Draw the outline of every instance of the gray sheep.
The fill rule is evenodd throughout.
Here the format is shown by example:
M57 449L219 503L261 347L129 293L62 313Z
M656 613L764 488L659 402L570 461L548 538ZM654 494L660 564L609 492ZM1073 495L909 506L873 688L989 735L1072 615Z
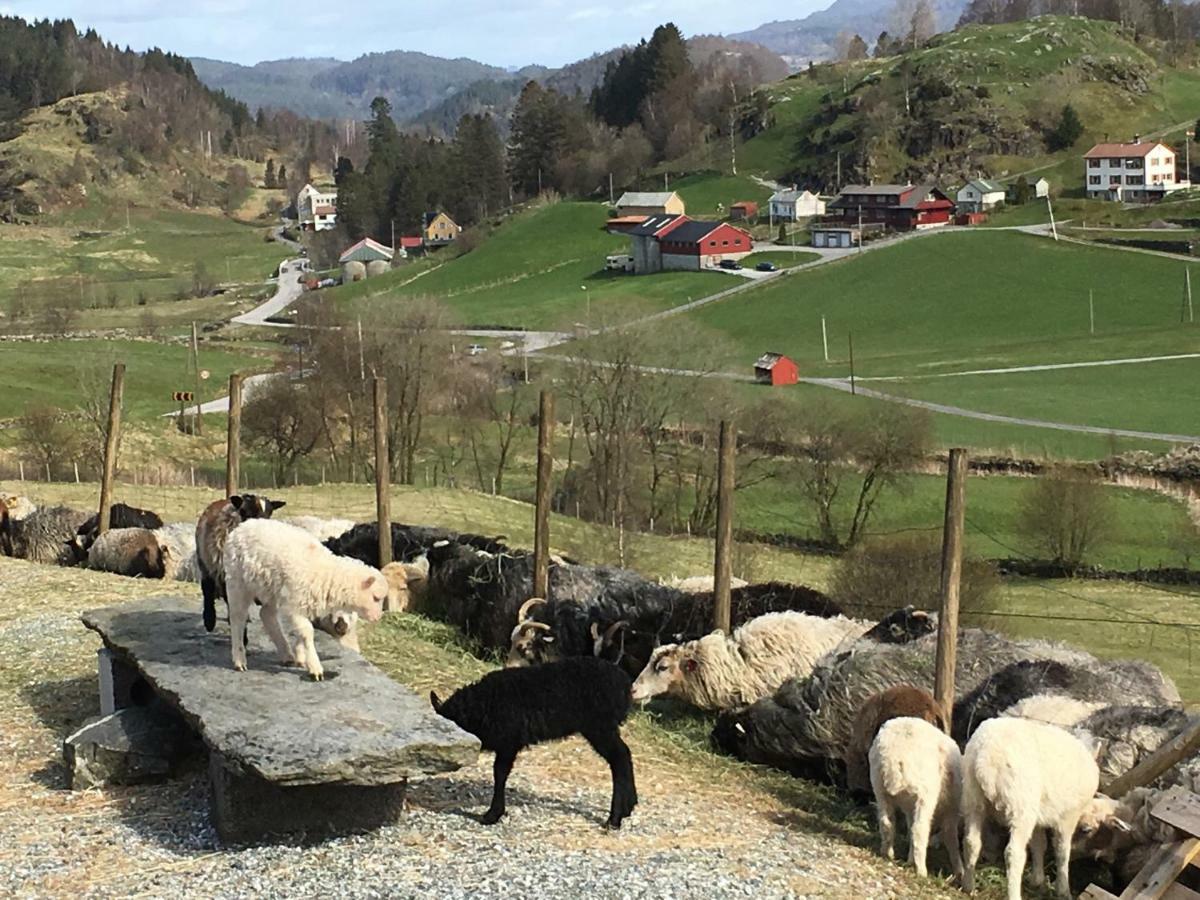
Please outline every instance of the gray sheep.
M7 555L33 562L70 566L77 562L69 544L75 537L77 529L87 520L90 514L85 511L58 506L39 508L24 518L15 520L9 515L6 543Z
M143 528L116 528L99 535L89 548L87 558L88 568L130 577L162 579L166 574L169 551L161 544L153 531Z

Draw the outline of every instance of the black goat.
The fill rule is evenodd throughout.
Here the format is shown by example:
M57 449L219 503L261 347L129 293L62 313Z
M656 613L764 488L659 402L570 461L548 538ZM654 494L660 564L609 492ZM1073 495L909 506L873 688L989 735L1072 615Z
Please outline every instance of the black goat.
M121 503L111 505L109 527L113 529L122 528L142 528L151 530L163 527L164 523L160 516L152 511L137 508ZM86 562L89 550L99 535L99 513L91 515L77 530L75 538L67 544L74 557L77 564Z
M619 731L630 709L632 681L622 670L605 661L581 656L533 668L510 668L493 671L475 683L460 689L443 702L432 691L430 697L434 710L479 738L483 749L495 753L493 798L481 821L488 825L496 823L505 813L505 785L518 753L528 746L580 734L611 767L613 786L608 826L617 829L638 803L631 754Z

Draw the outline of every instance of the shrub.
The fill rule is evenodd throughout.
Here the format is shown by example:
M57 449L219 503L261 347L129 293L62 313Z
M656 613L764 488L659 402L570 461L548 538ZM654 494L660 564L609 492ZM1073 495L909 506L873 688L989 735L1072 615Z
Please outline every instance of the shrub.
M1088 555L1108 539L1112 519L1109 508L1109 500L1101 483L1095 478L1075 470L1061 468L1052 471L1045 477L1032 481L1024 492L1021 511L1021 521L1024 530L1038 551L1071 572L1084 563Z

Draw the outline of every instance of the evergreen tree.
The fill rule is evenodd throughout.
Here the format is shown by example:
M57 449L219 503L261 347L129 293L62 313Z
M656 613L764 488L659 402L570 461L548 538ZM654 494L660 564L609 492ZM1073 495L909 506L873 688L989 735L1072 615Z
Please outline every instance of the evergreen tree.
M1083 126L1074 107L1068 104L1063 107L1058 123L1046 135L1047 148L1052 152L1068 149L1073 146L1083 133Z
M565 122L559 96L556 91L544 88L535 81L529 81L522 91L512 115L509 149L510 178L515 189L526 195L533 195L551 183L555 167L565 139Z
M1020 175L1015 183L1013 194L1013 200L1015 204L1020 205L1027 203L1031 199L1032 189L1024 175Z
M350 159L344 156L338 156L334 172L334 178L335 182L340 188L349 175L353 174L355 171L353 163Z
M864 39L860 35L855 34L849 43L846 54L846 60L863 60L868 58L868 48Z
M688 54L686 43L679 29L672 22L656 27L648 46L650 65L650 79L647 93L653 93L666 89L677 79L694 74Z
M285 165L281 163L278 168L276 179L277 186L285 189L289 188L287 172Z
M459 122L451 150L451 165L454 175L452 184L448 186L449 202L456 219L461 225L478 221L505 206L507 194L504 148L494 123L490 115L463 115Z
M787 242L787 232L785 223L781 222L779 226L777 243L784 244Z
M274 159L268 158L266 163L264 177L264 187L270 189L277 187Z
M892 55L893 51L893 40L887 31L885 30L880 33L877 39L873 54L876 59Z

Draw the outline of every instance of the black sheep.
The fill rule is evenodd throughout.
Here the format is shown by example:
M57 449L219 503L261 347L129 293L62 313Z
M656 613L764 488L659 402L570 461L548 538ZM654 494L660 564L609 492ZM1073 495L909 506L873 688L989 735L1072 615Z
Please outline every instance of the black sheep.
M489 553L502 553L508 550L499 537L491 538L476 534L460 533L441 528L401 524L393 522L391 528L393 560L399 562L410 562L442 543L460 544ZM351 557L373 566L378 565L378 523L359 523L343 534L324 542L325 546L337 555Z
M113 529L124 528L141 528L152 530L163 527L164 523L159 515L151 511L134 507L121 503L111 505L109 527ZM75 539L69 544L69 550L73 553L76 563L85 563L89 550L99 535L99 513L91 515L77 530Z
M482 749L495 753L493 798L481 821L488 825L496 823L505 813L505 785L518 753L528 746L580 734L611 767L613 786L608 826L616 829L638 804L631 753L620 735L620 726L630 710L632 683L629 676L611 663L583 656L532 668L508 668L490 672L476 683L461 688L443 702L432 691L430 697L434 710L481 740Z

